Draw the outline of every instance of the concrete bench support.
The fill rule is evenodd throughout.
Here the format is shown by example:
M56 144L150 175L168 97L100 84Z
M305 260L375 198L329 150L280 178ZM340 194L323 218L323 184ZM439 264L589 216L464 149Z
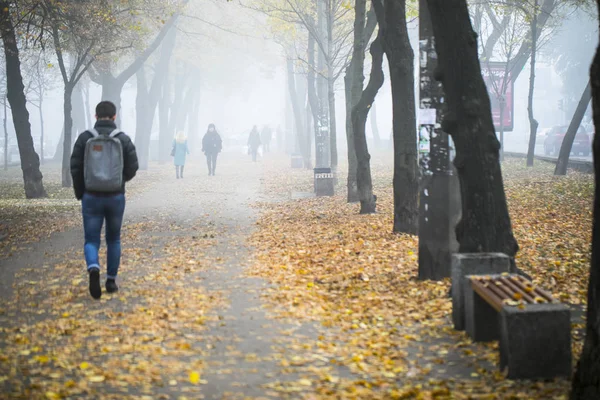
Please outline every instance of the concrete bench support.
M452 255L452 269L451 273L452 279L452 317L455 330L465 330L466 326L465 315L465 300L464 296L467 275L498 274L509 272L510 264L510 258L506 255L502 253L460 253Z
M572 372L571 334L570 323L570 310L565 304L533 304L526 306L524 310L517 307L505 306L500 314L500 369L508 368L508 379L547 379L557 377L570 377Z
M464 290L465 310L465 323L466 331L474 342L486 342L499 340L500 336L500 328L499 313L485 300L478 295L473 289L468 280L468 275L465 280Z

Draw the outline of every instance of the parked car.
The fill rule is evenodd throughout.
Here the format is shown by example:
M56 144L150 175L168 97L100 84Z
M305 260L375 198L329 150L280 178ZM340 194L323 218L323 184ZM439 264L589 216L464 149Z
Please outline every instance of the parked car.
M568 126L554 126L548 133L544 142L544 151L545 155L558 155L564 138L568 128ZM586 157L590 155L591 149L591 142L590 137L583 126L580 126L577 132L572 146L571 153L575 155L581 154Z
M543 146L546 138L551 129L552 128L538 128L537 134L536 137L536 146Z

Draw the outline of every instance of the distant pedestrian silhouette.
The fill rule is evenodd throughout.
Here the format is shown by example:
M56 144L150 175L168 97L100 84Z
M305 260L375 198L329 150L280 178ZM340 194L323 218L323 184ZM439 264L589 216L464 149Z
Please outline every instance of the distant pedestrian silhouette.
M202 150L205 154L207 160L208 172L209 176L215 176L217 157L218 153L222 151L222 140L216 129L214 124L210 124L206 133L203 138L202 143Z
M260 147L261 143L261 138L257 128L256 125L255 125L250 133L248 141L248 144L249 154L252 155L252 159L255 163L257 160L258 148Z
M183 179L183 174L186 161L186 157L189 152L187 138L183 132L178 132L173 142L172 156L174 157L174 164L176 168L176 179Z

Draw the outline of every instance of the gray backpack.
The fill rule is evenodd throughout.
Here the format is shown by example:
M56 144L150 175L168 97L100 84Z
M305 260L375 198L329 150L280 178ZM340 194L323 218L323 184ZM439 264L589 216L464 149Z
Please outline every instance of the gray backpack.
M118 129L116 129L108 135L99 134L94 128L87 130L94 136L86 142L84 161L84 179L86 191L99 192L118 192L122 190L124 161L122 143L117 137L122 132Z

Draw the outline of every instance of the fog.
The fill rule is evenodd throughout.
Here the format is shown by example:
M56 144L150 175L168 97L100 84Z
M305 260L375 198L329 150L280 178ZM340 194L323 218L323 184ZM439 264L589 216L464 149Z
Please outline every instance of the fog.
M197 119L197 127L188 121L185 128L188 137L202 135L209 123L214 123L226 142L229 138L240 143L254 125L280 128L290 136L294 126L286 75L286 60L290 52L280 38L280 23L261 6L262 2L240 2L190 1L176 24L177 38L169 72L170 83L174 89L183 78L174 71L180 66L193 69L199 105L193 118ZM588 67L597 42L596 10L563 8L555 13L549 28L544 29L538 53L534 99L535 118L539 121L539 133L558 125L568 125L587 80ZM49 66L44 73L52 83L44 96L43 110L46 136L45 157L50 159L59 143L63 124L63 87L56 58L51 51L45 51ZM505 134L505 150L526 153L529 134L527 103L529 84L529 60L514 84L514 128ZM387 65L384 60L385 83L376 97L376 122L384 148L391 150L392 104ZM135 74L122 89L120 116L121 128L135 139L136 131L136 79ZM335 112L340 160L344 159L346 145L345 124L346 112L342 73L335 83ZM85 75L79 85L89 91L84 108L89 117L79 124L75 115L74 134L85 129L93 117L95 104L102 100L102 87ZM36 148L39 152L40 121L36 107L29 103L30 120ZM295 61L300 79L305 79L307 70L301 45L295 44ZM112 64L113 71L122 70L135 56L137 49L115 57ZM408 26L414 54L418 54L418 20L413 20ZM158 146L159 122L157 111L151 134L152 148ZM146 43L136 44L141 47L150 43L162 25L155 23L145 37ZM148 76L161 52L158 48L145 64ZM505 61L502 51L495 50L491 61ZM365 129L372 148L373 134L370 121ZM589 109L582 124L590 131L590 114ZM8 122L10 141L14 143L14 128ZM538 140L536 152L543 154L543 140ZM365 70L368 79L370 58L367 54ZM298 41L303 29L298 28L293 40ZM487 34L483 28L482 39ZM559 101L564 106L559 111Z

